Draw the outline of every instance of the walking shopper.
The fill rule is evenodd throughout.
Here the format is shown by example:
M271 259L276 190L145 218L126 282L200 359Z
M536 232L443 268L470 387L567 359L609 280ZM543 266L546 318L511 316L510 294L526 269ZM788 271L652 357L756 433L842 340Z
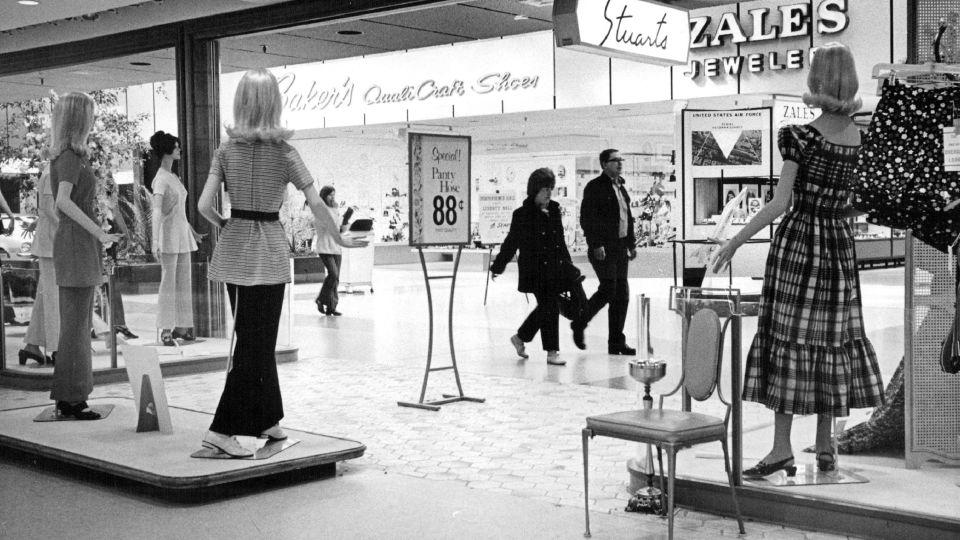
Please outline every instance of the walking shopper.
M776 414L773 448L758 464L744 472L744 477L762 477L783 469L792 477L796 470L790 439L793 415L818 414L815 445L818 469L825 472L835 470L836 456L831 441L832 418L848 416L850 408L875 407L883 403L883 390L876 355L864 331L859 280L852 234L847 218L859 214L848 204L862 135L849 117L861 106L854 60L847 46L832 43L816 49L811 63L804 103L823 112L812 124L780 128L778 141L784 164L774 197L738 234L721 246L714 256L714 272L726 268L739 246L783 214L783 219L773 236L765 271L757 333L748 354L743 399L764 404Z
M368 243L341 236L330 214L326 209L298 152L286 141L293 133L281 126L282 99L276 78L266 68L245 72L236 91L233 108L234 125L227 130L229 138L216 152L198 205L200 214L223 231L215 248L208 279L225 283L233 311L236 340L226 381L213 421L203 439L203 445L234 457L246 457L254 453L240 445L235 436L242 435L282 440L287 437L279 425L283 410L275 359L275 349L285 285L291 281L288 244L278 216L288 182L302 191L319 226L333 231L333 239L343 247L362 247ZM232 215L228 221L214 207L222 186L229 191Z
M517 262L519 270L518 288L519 292L535 294L537 305L524 321L510 341L519 356L525 359L529 357L525 350L525 343L531 342L539 331L543 348L547 353L547 364L563 366L566 362L559 357L559 294L570 287L566 279L568 268L574 268L565 241L559 203L550 199L555 185L555 175L550 168L539 168L530 175L527 185L527 196L522 206L513 212L510 228L498 254L490 268L493 278L499 276L518 251Z
M588 246L588 259L593 267L600 282L598 289L589 299L582 318L571 323L575 345L581 349L585 348L584 331L589 322L605 305L609 305L608 316L608 355L635 355L637 351L627 345L623 331L629 303L629 289L627 275L629 261L636 257L634 222L630 209L630 199L621 176L623 159L617 149L607 149L600 153L599 158L602 169L601 175L587 183L584 190L580 213L580 221Z
M150 139L151 148L161 163L153 182L152 213L152 247L155 257L161 262L161 279L159 291L159 307L157 325L161 330L161 344L174 347L177 338L192 342L195 338L193 331L194 322L191 297L192 287L190 267L191 257L190 253L197 250L197 243L202 237L192 228L187 220L185 208L187 196L187 190L177 175L172 172L173 163L181 157L179 138L159 130Z
M60 330L51 396L60 415L83 420L96 420L101 416L88 408L86 400L93 387L91 348L91 336L93 301L95 291L102 281L101 245L119 241L121 235L106 233L95 220L95 196L97 180L87 159L87 138L94 122L94 102L87 94L74 92L60 97L53 110L50 179L59 219L54 241L53 259L57 284L59 288Z
M332 231L319 227L326 227L330 224L326 222L318 222L314 247L325 269L325 278L315 302L320 313L333 316L343 315L337 309L339 301L338 287L342 257L342 248L335 240ZM324 209L330 213L332 219L332 223L337 229L338 234L343 232L346 226L341 224L341 220L336 199L336 189L328 185L321 188L319 195L324 204Z

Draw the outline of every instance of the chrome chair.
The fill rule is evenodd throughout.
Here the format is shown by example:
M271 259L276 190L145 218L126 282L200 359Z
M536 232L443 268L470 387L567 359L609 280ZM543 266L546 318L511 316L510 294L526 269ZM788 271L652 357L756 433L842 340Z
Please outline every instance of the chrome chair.
M706 442L719 441L722 445L725 467L740 533L745 533L736 495L729 457L727 439L731 405L724 397L719 385L724 335L731 319L727 318L722 327L717 312L705 307L695 313L687 326L684 344L684 363L680 380L672 391L660 396L658 408L633 410L589 417L585 420L587 425L582 431L584 477L586 537L590 537L589 517L588 442L593 436L603 436L656 445L660 474L661 498L665 492L669 539L673 539L674 517L674 488L677 451ZM664 398L676 394L682 387L691 398L701 402L711 397L716 389L721 402L727 407L723 418L693 412L662 409ZM667 487L664 489L662 450L667 451L668 463Z

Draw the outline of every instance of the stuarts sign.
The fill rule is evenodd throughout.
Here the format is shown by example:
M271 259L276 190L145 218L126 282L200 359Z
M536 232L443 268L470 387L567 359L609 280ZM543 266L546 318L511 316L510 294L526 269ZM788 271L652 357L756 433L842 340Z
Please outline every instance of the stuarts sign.
M682 65L687 63L690 30L688 11L659 3L642 0L555 0L553 13L554 29L557 46L575 49L649 63L665 65Z
M818 2L789 3L774 7L762 7L751 9L740 15L735 12L726 12L716 21L710 16L691 16L691 51L721 47L726 45L788 40L792 38L806 38L815 32L820 35L838 34L848 27L847 0L822 0ZM710 57L692 60L685 75L691 78L728 76L736 76L744 72L759 73L766 71L797 70L803 68L809 47L798 47L784 52L771 51L746 54Z

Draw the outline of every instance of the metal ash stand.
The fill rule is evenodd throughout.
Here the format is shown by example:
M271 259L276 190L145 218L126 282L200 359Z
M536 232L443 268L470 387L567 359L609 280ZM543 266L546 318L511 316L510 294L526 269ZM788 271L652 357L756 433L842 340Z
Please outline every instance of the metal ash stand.
M638 314L640 361L629 363L629 373L633 379L644 385L643 409L648 411L653 409L653 399L651 395L651 385L666 376L666 362L653 360L649 357L653 351L650 341L650 298L640 295L638 305ZM627 505L627 511L657 514L663 514L662 490L653 486L653 479L656 474L654 466L652 445L646 443L645 456L642 448L638 457L628 461L628 469L631 475L631 490L634 494ZM638 483L643 486L637 488Z

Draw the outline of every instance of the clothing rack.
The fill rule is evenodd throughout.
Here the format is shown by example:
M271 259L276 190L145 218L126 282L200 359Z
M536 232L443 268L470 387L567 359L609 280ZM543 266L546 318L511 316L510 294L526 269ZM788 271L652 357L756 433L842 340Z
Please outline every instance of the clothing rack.
M960 65L943 63L928 62L921 64L906 64L880 63L873 66L871 78L879 80L877 94L881 93L883 81L895 81L908 78L922 78L914 83L918 84L955 83L960 82Z

